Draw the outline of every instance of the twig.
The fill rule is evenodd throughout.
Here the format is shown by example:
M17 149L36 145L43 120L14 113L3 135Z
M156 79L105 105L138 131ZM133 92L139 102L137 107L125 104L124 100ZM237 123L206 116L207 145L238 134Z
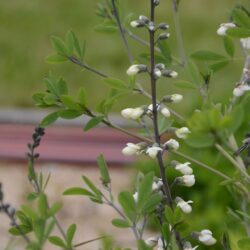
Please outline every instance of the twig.
M121 34L122 39L127 51L128 58L130 63L132 64L133 60L132 54L127 41L126 37L124 33L124 31L122 27L119 15L115 2L115 0L111 0L111 3L113 8L113 12L115 19L116 22L119 30L120 36Z

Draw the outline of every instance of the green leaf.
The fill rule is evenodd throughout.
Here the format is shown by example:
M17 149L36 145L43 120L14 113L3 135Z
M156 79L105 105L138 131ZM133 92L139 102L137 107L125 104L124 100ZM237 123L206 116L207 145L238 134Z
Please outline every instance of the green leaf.
M49 64L56 64L63 63L69 60L68 59L66 56L65 56L58 54L54 55L51 55L46 58L46 62Z
M51 39L52 45L57 52L59 54L63 56L68 56L68 51L66 46L63 40L60 38L56 36L52 36Z
M154 194L153 194L150 198L144 205L142 209L142 213L146 214L149 213L153 212L155 209L160 203L162 199L162 196L160 194L156 193Z
M73 31L69 31L66 33L65 42L66 40L66 45L68 52L69 55L71 56L73 54L74 46L74 38L72 32Z
M244 121L244 110L242 106L243 105L238 105L231 111L230 116L230 122L227 128L230 134L232 134L236 132L240 127Z
M58 111L59 118L60 117L64 119L73 119L78 117L82 115L83 113L77 110L65 109L66 110L62 110Z
M79 41L76 36L74 32L72 30L71 32L71 36L73 40L73 45L76 51L76 52L79 57L79 58L83 59L82 51Z
M128 86L122 81L118 79L110 78L104 78L104 82L109 86L112 88L122 90L127 90L128 88Z
M187 63L187 72L189 76L190 77L192 82L194 82L197 86L202 85L202 84L204 81L195 63L191 60L190 59Z
M229 61L227 60L223 60L225 61L218 62L214 64L210 65L209 64L209 69L215 72L223 68L227 65L228 65Z
M143 207L150 197L152 192L152 186L153 182L154 174L155 173L151 172L146 175L145 176L141 182L139 187L138 196L138 201L137 205L140 211Z
M217 61L226 59L226 57L217 53L211 51L207 51L203 50L205 51L199 51L195 52L190 56L194 59L206 61Z
M234 56L234 52L235 52L233 40L229 37L228 36L224 36L224 46L225 50L230 57L233 57Z
M136 211L134 198L133 197L131 193L126 191L124 191L120 193L118 197L118 200L122 207L124 212L131 221L134 221L135 217L135 211Z
M41 122L40 126L44 128L52 124L59 118L57 110L56 112L54 112L50 114L43 118L43 120Z
M239 26L243 27L244 28L248 28L249 30L250 26L250 19L249 15L243 10L238 8L236 9L234 9L232 14L234 22L235 23Z
M98 198L101 198L101 193L99 189L90 181L91 180L86 177L86 176L82 176L83 181L84 181L89 188L96 194Z
M161 51L161 55L162 55L164 59L164 63L167 65L171 65L172 60L171 51L169 47L168 43L165 39L165 41L162 41L162 40L158 42L158 45Z
M66 236L67 240L67 244L70 248L72 246L72 242L77 228L76 224L71 224L73 225L70 225L67 231Z
M41 217L46 217L48 209L48 205L47 198L45 194L40 194L38 198L38 210L40 214Z
M93 193L90 192L86 189L79 187L74 187L70 188L64 191L63 194L64 195L79 195L90 196L94 196Z
M82 87L80 87L78 93L78 100L81 105L85 107L87 103L86 98L87 100L86 96L86 92L84 88Z
M51 244L61 247L65 248L66 247L67 247L63 240L59 237L57 236L50 236L48 239Z
M114 33L118 31L118 29L116 25L113 21L106 21L103 23L98 25L93 29L97 32L106 33Z
M112 222L113 225L119 228L127 228L131 227L130 223L129 222L122 219L113 219Z
M35 192L32 192L27 195L27 199L28 201L32 201L36 199L37 197L38 199L39 194Z
M58 100L57 101L57 97L53 94L49 94L51 93L47 94L46 94L43 99L44 102L48 105L52 105L56 104Z
M84 131L87 131L95 127L103 121L104 117L105 116L98 116L91 118L87 123L84 128Z
M176 81L174 84L175 86L181 89L193 90L198 88L191 82L183 80L178 80L180 81Z
M49 216L53 216L60 211L62 207L62 203L58 202L55 203L49 208L48 213Z
M214 142L215 144L215 139L213 135L208 133L206 134L200 133L192 133L185 141L186 144L194 148L204 148L213 146Z
M175 220L173 211L172 210L170 207L166 206L165 209L165 213L164 211L165 217L169 223L170 225L174 225Z
M250 36L250 29L240 28L231 28L227 30L226 33L228 35L235 38L246 38Z
M64 80L63 78L60 78L56 84L57 90L60 95L67 95L68 93L68 89L67 84Z
M227 232L224 232L222 236L222 238L221 242L224 250L232 250L230 246L230 241L229 236Z
M72 96L66 95L61 95L60 98L62 102L68 109L77 110L79 109L79 107Z
M15 228L17 227L12 227L7 231L11 234L16 236L24 234L27 234L33 231L33 228L30 226L24 225L20 224L22 225L19 225L19 229Z
M99 155L97 159L98 165L100 170L102 183L106 186L106 185L110 183L111 181L107 165L105 159L103 155Z
M250 238L244 238L240 240L237 242L239 248L243 250L249 250L250 242Z

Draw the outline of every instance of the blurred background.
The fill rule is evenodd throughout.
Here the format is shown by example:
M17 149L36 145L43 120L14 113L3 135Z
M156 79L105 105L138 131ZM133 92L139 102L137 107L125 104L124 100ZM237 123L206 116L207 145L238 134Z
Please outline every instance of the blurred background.
M94 107L98 101L108 92L101 79L89 72L80 70L77 66L70 63L55 65L50 65L45 62L47 56L54 53L50 43L51 35L63 37L68 30L72 29L81 41L86 40L86 61L93 67L115 78L127 79L126 70L129 65L125 49L118 33L106 34L97 32L93 29L102 22L101 18L95 15L97 0L52 1L46 0L9 0L0 2L0 124L0 140L2 140L2 152L10 156L0 158L0 179L6 192L6 199L16 207L25 202L25 195L30 187L26 178L26 165L25 160L26 144L31 136L34 127L44 115L39 109L34 107L32 94L46 90L42 80L51 71L58 76L62 76L69 84L70 91L73 95L80 86L84 86L88 92L90 106ZM180 7L180 20L187 56L197 50L210 50L225 55L222 39L216 33L219 24L228 21L229 14L236 4L243 4L249 8L249 1L245 0L182 0ZM91 144L91 135L84 145L78 146L80 152L68 149L68 155L63 159L47 155L57 149L58 154L63 150L67 151L67 141L58 140L59 136L50 129L52 145L47 142L48 149L44 148L45 156L39 166L46 172L52 172L52 178L49 189L51 199L61 199L60 195L64 189L76 182L81 186L80 177L81 173L93 178L98 182L96 166L94 162L95 156L105 150L101 136L92 147L98 149L92 158L84 151ZM218 239L225 228L226 207L230 205L234 206L234 200L224 186L218 188L219 180L205 171L196 171L199 181L190 195L182 191L184 197L195 200L195 215L190 216L189 221L198 229L209 228L214 230ZM78 236L79 241L88 239L100 234L105 230L116 237L124 245L131 240L130 233L122 235L120 230L112 228L109 223L110 219L115 214L95 207L85 199L68 199L64 200L64 208L60 218L65 218L65 225L69 224L71 219L79 222L81 230ZM217 102L226 102L232 94L235 83L239 80L244 60L236 41L236 56L227 66L211 78L211 97ZM133 169L147 170L155 167L153 163L145 161L135 165L131 162L124 159L119 153L126 140L122 138L108 158L112 166L111 173L115 182L114 188L117 192L125 188L131 189ZM163 1L157 11L157 21L166 22L170 25L170 34L169 45L174 55L178 57L173 21L171 1ZM133 12L135 18L142 14L149 15L148 4L143 0L131 1L121 1L128 12ZM197 93L189 92L183 92L185 96L184 104L177 107L181 113L188 114L197 102ZM136 95L130 98L128 105L127 98L122 98L113 108L114 114L119 112L124 107L144 104L144 99ZM172 80L166 82L162 80L159 83L159 95L179 92ZM81 124L69 122L70 130L63 128L60 138L69 132L68 138L82 134ZM0 221L4 220L4 226L0 228L1 243L0 249L4 249L10 238L5 231L9 223L0 214ZM136 60L141 60L140 55L148 49L132 40L128 40ZM180 78L186 74L174 64L172 68L180 73ZM134 32L143 38L147 39L142 29ZM96 244L81 249L97 249ZM74 151L79 156L77 162L72 155ZM148 83L143 79L142 84L147 88ZM30 127L16 127L21 123ZM10 249L20 249L13 244ZM219 245L209 249L220 249ZM214 153L207 152L206 157ZM94 220L92 225L90 217ZM122 125L123 121L117 120Z

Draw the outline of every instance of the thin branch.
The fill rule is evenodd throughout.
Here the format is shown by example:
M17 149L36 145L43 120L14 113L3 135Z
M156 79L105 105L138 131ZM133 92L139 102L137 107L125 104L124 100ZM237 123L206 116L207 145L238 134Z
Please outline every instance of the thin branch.
M84 242L76 244L72 247L76 248L79 247L83 245L85 245L92 242L105 238L107 238L107 236L100 236L102 237L98 237Z
M233 164L248 181L248 182L250 181L250 177L249 176L243 168L242 170L242 166L229 154L222 146L217 143L216 142L215 146L218 151Z
M181 64L184 66L186 63L186 58L185 51L184 47L182 34L180 24L178 12L178 5L177 0L173 0L172 2L173 8L173 13L175 28L176 35L177 41L178 46L181 60Z
M73 56L67 58L69 59L69 60L75 64L92 72L102 77L106 78L109 77L105 74L101 72L100 71L93 68L84 63L83 63Z
M129 61L132 65L133 62L133 59L132 54L130 49L125 35L122 26L119 15L115 2L115 0L111 0L111 3L113 8L113 12L115 19L116 22L119 30L119 32L122 38L124 44L126 48Z

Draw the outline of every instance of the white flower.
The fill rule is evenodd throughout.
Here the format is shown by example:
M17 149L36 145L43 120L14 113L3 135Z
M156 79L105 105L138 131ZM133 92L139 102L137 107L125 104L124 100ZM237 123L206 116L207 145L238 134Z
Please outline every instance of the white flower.
M160 78L162 74L161 70L159 68L155 68L154 70L154 74L155 78Z
M153 182L152 186L152 190L154 191L158 191L162 188L163 184L162 180L161 179L157 179L159 180Z
M142 25L142 23L137 20L132 21L130 22L130 26L134 28L141 27Z
M125 144L127 145L124 149L123 147L122 153L127 156L131 156L136 154L140 154L139 153L141 149L141 148L138 144L130 143Z
M171 139L166 142L164 144L165 147L170 150L178 150L179 146L179 142L174 139Z
M157 245L158 241L158 237L156 236L152 237L149 237L149 238L145 240L146 245L150 246L151 247L155 247Z
M183 96L179 94L174 94L172 95L171 96L171 101L174 103L178 103L182 101L183 100Z
M248 38L241 38L240 41L242 45L243 48L246 49L250 49L250 37L246 37Z
M161 109L161 113L163 116L167 118L170 117L171 114L168 108L165 107Z
M181 198L180 197L176 197L177 207L179 207L182 211L184 213L188 214L192 212L192 208L191 205L188 204L192 203L194 202L190 200L186 202L187 201L185 201Z
M191 134L191 132L187 127L183 127L181 128L176 130L175 133L178 138L180 138L185 139L190 132Z
M135 65L131 65L128 69L126 73L130 76L136 75L137 74L141 72L145 72L147 69L146 65L138 64L133 64Z
M189 187L193 186L195 183L195 176L193 175L185 175L181 177L177 177L176 180L178 184Z
M234 87L233 94L234 96L238 97L242 96L245 92L250 90L250 86L246 84L242 84L238 85L235 89Z
M154 157L155 159L158 153L159 152L163 150L163 149L157 146L151 146L153 147L149 147L146 152L146 154L147 154L152 158L154 159Z
M147 111L146 112L148 115L152 115L153 109L153 104L151 104L147 107ZM160 109L160 105L159 104L155 105L157 106L157 111Z
M200 246L196 246L193 248L190 242L186 242L185 241L183 250L194 250L198 248Z
M216 239L214 237L213 239L212 232L210 230L204 229L206 230L202 230L199 234L198 238L200 242L201 242L205 245L209 245L208 246L212 245L216 243Z
M134 201L137 202L138 202L138 192L135 192L133 195Z
M169 75L170 77L175 78L179 75L178 74L176 71L171 71Z
M192 163L188 162L184 162L186 163L178 163L174 166L176 170L180 172L185 175L191 175L193 173L193 169L190 167L188 166Z
M226 31L231 28L235 28L237 26L233 23L222 23L218 29L217 30L217 34L221 36L225 36L226 35Z
M136 107L138 108L127 108L122 110L121 113L122 116L127 119L131 119L136 120L140 118L144 112L144 109L140 107Z

